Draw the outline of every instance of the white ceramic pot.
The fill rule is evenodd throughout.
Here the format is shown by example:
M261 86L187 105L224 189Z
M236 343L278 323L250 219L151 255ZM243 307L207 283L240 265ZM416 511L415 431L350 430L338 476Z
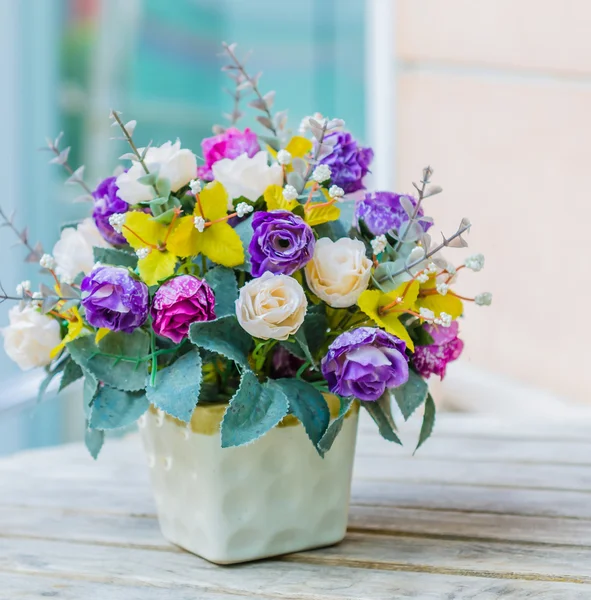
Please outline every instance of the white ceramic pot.
M358 409L355 405L344 420L343 427L332 448L323 459L316 453L302 426L291 417L249 446L221 449L219 427L225 405L198 406L189 425L183 424L152 408L140 420L140 428L151 472L151 479L162 533L169 541L214 563L227 564L242 562L339 543L346 534L352 470L357 431Z

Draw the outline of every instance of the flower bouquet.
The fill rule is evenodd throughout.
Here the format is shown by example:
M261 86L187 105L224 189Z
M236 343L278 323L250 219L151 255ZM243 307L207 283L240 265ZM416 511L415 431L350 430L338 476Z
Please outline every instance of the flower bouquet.
M203 140L201 160L178 142L137 147L134 136L135 121L124 122L115 110L109 116L131 149L120 158L129 165L91 190L83 180L83 167L73 170L58 139L47 143L54 162L64 167L92 205L92 217L65 227L51 255L32 243L3 212L1 216L29 249L28 261L38 261L51 282L32 291L30 282L20 283L4 334L5 352L24 369L44 366L47 372L41 391L58 375L60 390L82 378L87 446L96 459L107 432L139 422L146 449L162 531L173 542L218 563L236 562L338 542L344 536L359 407L368 412L384 438L399 444L392 412L393 400L405 420L424 404L419 447L434 428L435 406L426 381L433 373L443 378L447 363L460 355L464 343L458 338L458 322L466 299L489 305L490 294L465 299L452 289L459 269L481 270L484 257L474 254L457 267L442 256L443 249L466 246L467 219L438 245L430 239L432 220L423 214L423 201L442 190L431 184L432 170L426 167L413 195L364 191L374 152L357 144L340 119L306 117L295 135L288 129L286 112L273 113L274 92L260 93L258 77L251 77L235 54L235 45L225 45L226 71L235 82L235 107L229 128L215 127L214 136ZM247 95L265 134L236 128L242 102Z

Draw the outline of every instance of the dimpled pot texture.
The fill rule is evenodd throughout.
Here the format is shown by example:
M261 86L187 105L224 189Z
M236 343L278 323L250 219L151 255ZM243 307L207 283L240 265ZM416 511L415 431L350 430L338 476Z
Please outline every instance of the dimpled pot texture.
M351 480L358 421L358 408L355 403L344 420L342 430L324 459L318 456L301 425L289 418L249 446L221 449L219 424L226 407L222 405L198 406L189 425L181 423L152 407L139 421L148 461L161 530L169 541L214 563L231 564L335 544L344 538L347 525Z

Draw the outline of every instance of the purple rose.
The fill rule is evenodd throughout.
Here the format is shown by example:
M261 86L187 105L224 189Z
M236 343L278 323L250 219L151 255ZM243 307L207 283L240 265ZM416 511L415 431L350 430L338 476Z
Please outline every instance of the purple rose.
M203 140L201 144L205 164L198 168L198 176L203 179L208 180L214 180L212 169L213 164L225 158L234 159L245 153L252 158L260 149L256 134L247 128L242 132L236 128L230 127L223 133Z
M95 327L130 333L146 321L148 313L149 298L148 287L143 282L135 280L125 268L106 266L99 266L94 268L92 272L83 279L81 284L82 298L81 303L85 310L88 323Z
M319 163L328 165L331 170L331 182L343 189L346 194L352 193L365 188L362 181L369 171L369 166L374 157L373 149L359 146L349 132L339 131L328 135L324 138L328 143L334 145L331 154L322 159Z
M312 229L298 216L288 211L277 210L269 212L256 212L252 219L254 234L249 246L252 267L251 272L254 277L258 277L267 271L277 274L291 275L310 261L314 253L315 239Z
M407 382L409 374L408 367L408 359L405 353L407 343L380 329L367 327L363 327L343 333L338 336L329 347L328 352L321 362L322 371L331 392L346 397L352 396L365 401L376 401L382 396L386 389L398 387Z
M355 221L358 223L361 218L368 229L375 236L382 235L393 229L399 230L402 224L410 220L401 203L401 199L404 195L397 194L389 192L376 192L372 194L366 194L365 198L357 203L355 214ZM425 232L429 229L431 223L421 221L421 226ZM417 201L411 196L406 195L414 207ZM420 218L424 216L423 210L420 208L417 214Z
M206 321L215 319L215 296L209 285L205 281L189 275L182 275L169 280L158 289L154 296L151 310L153 330L159 335L169 338L177 344L187 336L191 324L195 322Z
M94 205L92 216L95 223L99 231L104 239L111 244L118 245L127 244L126 240L124 236L115 231L109 222L109 217L116 213L124 213L128 211L129 205L118 196L118 187L116 184L116 177L111 177L102 181L93 193Z
M433 339L433 344L422 346L416 346L412 359L413 366L421 376L426 378L433 374L438 375L442 380L445 375L447 364L459 357L463 349L464 345L463 341L457 337L459 327L457 321L453 321L449 327L444 327L435 325L427 324L423 326Z

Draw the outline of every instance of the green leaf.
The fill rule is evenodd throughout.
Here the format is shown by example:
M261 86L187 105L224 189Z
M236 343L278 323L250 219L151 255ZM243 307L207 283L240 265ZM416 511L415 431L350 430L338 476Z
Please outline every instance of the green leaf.
M285 394L289 401L290 412L294 414L303 425L308 436L316 448L325 433L328 427L330 419L330 412L327 404L322 394L314 387L310 384L304 381L296 379L279 379L270 381L268 386L277 387Z
M327 319L324 313L308 311L303 324L295 335L288 341L281 342L281 345L292 354L300 359L309 361L313 365L317 365L314 357L326 339Z
M89 429L88 422L87 423L84 440L87 448L92 457L96 460L104 443L105 436L104 431L90 428Z
M132 333L112 332L95 345L93 336L82 336L66 345L73 359L82 369L90 372L100 381L124 391L136 391L144 389L147 372L147 363L145 359L150 349L149 335L141 329L137 329Z
M157 189L160 196L168 198L171 192L171 183L169 179L164 177L159 177L156 182Z
M157 222L162 224L169 225L172 221L176 213L176 208L174 207L167 210L156 217L152 219Z
M428 386L425 380L414 371L409 370L409 379L405 384L393 390L396 401L405 420L406 421L425 400L428 393Z
M238 297L238 287L235 275L233 270L222 266L218 266L206 272L205 279L212 289L216 298L215 307L216 316L219 318L225 316L235 314L235 302Z
M40 402L43 400L48 388L55 377L62 372L65 368L67 360L63 360L55 366L52 370L47 371L47 375L41 383L38 392L37 401Z
M59 390L60 392L68 386L77 380L83 377L83 371L76 362L69 358L66 362L62 377L60 383Z
M261 386L255 374L248 370L243 373L239 389L231 400L229 406L224 415L221 427L221 439L223 448L247 444L257 439L274 427L287 415L289 408L289 402L286 396L279 387L269 385L269 381Z
M238 234L242 242L245 253L245 259L244 263L236 268L250 272L251 264L248 249L254 233L252 226L252 217L242 221L235 226L234 229Z
M94 256L94 260L103 264L118 266L135 269L137 266L138 259L136 255L125 251L113 248L106 248L94 247L93 250Z
M85 416L88 418L90 415L94 399L98 390L99 384L97 379L90 373L86 371L83 371L85 377L83 387L83 399L84 405L83 405Z
M402 445L402 443L395 432L395 425L391 410L390 397L388 391L376 401L362 401L361 404L368 412L378 427L380 433L384 439Z
M175 361L175 362L157 372L156 387L147 386L146 393L148 400L153 404L168 414L184 422L189 422L199 398L202 379L202 361L199 350L195 348Z
M200 347L220 354L244 367L248 367L248 353L253 344L252 339L242 328L239 324L235 316L224 316L213 321L199 322L193 323L190 328L189 335L191 342Z
M157 172L153 172L142 176L137 179L137 182L143 185L150 186L151 186L155 185L158 179L158 174Z
M340 403L340 408L338 416L331 422L326 431L318 443L317 448L321 456L324 456L331 448L337 436L340 432L342 428L345 416L346 415L354 400L353 398L345 398L339 397Z
M102 430L119 428L127 426L135 422L149 407L149 402L144 392L126 392L106 385L102 385L99 389L93 401L89 425L91 429L98 429Z
M436 407L432 397L429 393L428 395L425 404L424 414L418 442L415 451L415 453L430 436L433 430L436 413Z

